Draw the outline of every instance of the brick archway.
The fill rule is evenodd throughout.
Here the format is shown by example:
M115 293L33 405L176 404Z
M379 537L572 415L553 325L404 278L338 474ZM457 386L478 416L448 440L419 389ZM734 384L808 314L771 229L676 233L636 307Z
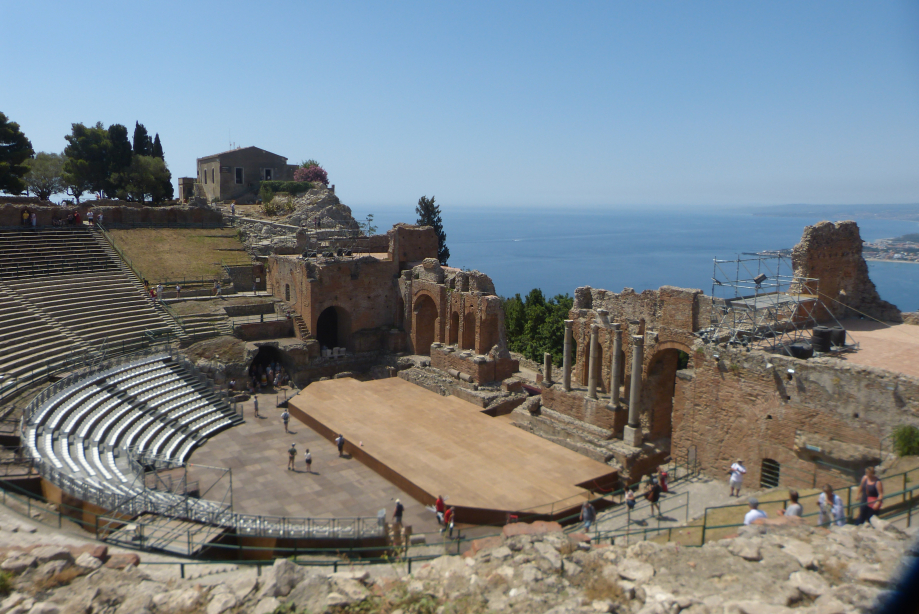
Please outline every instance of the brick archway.
M412 312L412 337L415 354L430 355L431 344L435 342L437 338L438 309L434 299L427 294L419 294L415 299Z

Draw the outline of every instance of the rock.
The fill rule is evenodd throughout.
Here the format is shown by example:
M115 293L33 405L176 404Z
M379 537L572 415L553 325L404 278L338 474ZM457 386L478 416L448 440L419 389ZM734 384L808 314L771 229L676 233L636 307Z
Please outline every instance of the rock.
M762 544L762 540L758 538L747 538L743 539L735 539L729 547L729 551L733 554L745 560L754 562L762 560L761 548Z
M184 588L165 592L153 596L153 602L156 607L157 613L168 614L178 614L183 613L199 605L201 600L201 594L197 590L189 588Z
M108 550L106 545L99 545L94 547L90 553L94 558L96 558L104 563L108 558Z
M219 592L212 597L206 609L206 614L220 614L235 607L238 602L236 597L232 594L228 592Z
M29 614L61 614L62 611L60 606L56 604L47 602L35 604L29 611Z
M281 604L275 597L268 597L258 602L258 604L252 609L251 614L272 614Z
M369 593L366 587L354 580L342 578L333 580L333 585L336 593L344 596L348 601L348 603L353 603L361 601L366 598Z
M519 535L537 535L551 533L562 533L563 529L559 523L546 521L535 521L531 523L516 523L505 525L502 530L502 533L505 538L509 538Z
M74 560L72 555L67 548L56 546L44 546L33 549L30 554L36 558L39 563L44 563L55 560L62 560L72 564Z
M536 542L534 546L537 552L547 560L553 569L561 569L562 565L562 561L561 556L557 549L550 545L544 542Z
M34 556L27 554L21 554L9 558L0 565L0 570L15 574L19 574L36 564L37 560Z
M788 538L783 545L783 551L796 559L803 568L808 569L815 569L817 567L813 549L809 544L793 538Z
M305 572L301 567L287 559L277 559L265 576L262 588L258 594L259 600L268 597L276 597L288 595L293 588L302 580Z
M501 546L490 551L491 559L502 560L511 556L512 556L512 551L507 546Z
M617 569L620 576L624 579L632 582L639 583L647 582L650 578L654 576L655 570L650 564L633 559L626 559L618 564Z
M814 614L849 614L852 612L851 608L836 599L831 598L826 600L819 600L815 604L811 611Z
M852 584L846 584L833 588L830 592L818 598L817 604L824 603L833 598L859 610L866 611L871 608L881 591L876 588L868 586Z
M641 541L628 547L626 551L627 556L631 558L644 558L657 552L662 548L659 544L647 541Z
M104 564L105 567L115 569L124 569L133 566L135 567L139 565L141 561L139 555L132 553L128 553L124 554L117 554L109 556L107 561Z
M830 587L827 581L820 575L812 571L799 571L791 574L789 578L790 584L796 588L802 593L813 598L819 597L829 591Z
M875 515L871 517L869 521L872 527L876 529L882 531L886 529L890 525L887 521Z
M522 581L527 584L532 584L542 580L543 576L542 572L534 565L528 564L519 568ZM511 577L513 577L513 570L511 567Z
M754 601L733 601L724 603L724 614L794 614L795 610L784 606L770 604L766 604Z
M883 587L887 586L890 582L889 576L881 571L880 566L876 564L861 564L855 563L848 568L856 581Z
M235 595L238 600L243 600L251 594L255 590L258 585L257 572L254 570L250 570L249 572L233 581L229 586L230 591Z
M52 560L40 565L35 572L34 579L41 580L50 578L58 574L71 564L65 560Z
M102 561L88 553L84 552L77 557L75 564L80 567L84 568L91 571L97 569L103 565Z
M335 572L329 575L330 580L334 581L339 580L350 580L363 583L366 583L370 575L368 571L343 571L341 572Z
M0 603L0 612L5 613L22 604L27 598L25 594L17 592L13 592Z

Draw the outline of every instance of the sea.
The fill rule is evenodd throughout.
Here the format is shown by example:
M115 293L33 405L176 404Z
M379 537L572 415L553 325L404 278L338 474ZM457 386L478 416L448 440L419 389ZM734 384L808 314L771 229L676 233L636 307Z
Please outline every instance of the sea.
M639 291L667 285L700 289L711 295L713 288L714 259L729 260L744 254L792 248L800 239L805 226L817 223L826 217L783 217L755 214L751 209L738 208L518 207L455 207L441 205L450 266L482 271L491 277L500 296L526 295L532 288L540 288L547 297L563 294L573 295L576 287L587 286L618 292L627 287ZM919 311L919 264L868 261L870 275L882 297L905 311ZM415 222L414 206L352 206L354 217L361 220L370 212L380 233L399 222ZM856 218L863 240L870 241L919 232L918 222Z

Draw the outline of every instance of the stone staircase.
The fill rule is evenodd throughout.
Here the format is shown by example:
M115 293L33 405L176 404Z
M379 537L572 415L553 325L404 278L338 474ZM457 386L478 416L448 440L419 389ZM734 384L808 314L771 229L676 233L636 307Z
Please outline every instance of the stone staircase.
M205 314L193 314L185 315L181 317L183 329L179 339L183 345L204 339L224 335L233 336L233 328L228 318L218 314Z
M292 318L294 325L296 337L301 340L305 340L311 338L310 332L301 315L293 312Z

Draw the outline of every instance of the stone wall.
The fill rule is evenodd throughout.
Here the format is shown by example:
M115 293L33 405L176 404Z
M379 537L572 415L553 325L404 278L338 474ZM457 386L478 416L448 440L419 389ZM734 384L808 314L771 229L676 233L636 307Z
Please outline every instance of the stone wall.
M87 210L93 209L95 217L103 213L103 222L106 227L122 224L152 224L156 225L179 224L197 224L218 225L223 223L222 213L214 210L200 207L168 206L141 206L137 204L130 204L111 206L93 206L94 201L76 206L61 206L53 205L45 206L0 204L0 226L20 226L22 209L26 207L37 215L37 226L52 226L52 220L66 220L67 216L78 210L85 222Z
M838 319L863 314L885 321L900 322L900 312L894 305L882 300L869 276L867 263L862 256L862 242L857 224L853 221L844 221L833 223L825 221L805 228L801 241L794 248L792 258L795 277L818 278L820 297L827 309Z
M693 353L692 369L680 373L676 381L673 414L672 455L684 462L694 446L696 459L703 469L719 476L737 457L745 460L751 487L760 485L762 459L772 459L781 464L782 485L809 486L825 483L848 484L867 466L878 464L889 451L888 435L899 424L919 424L919 380L883 370L848 364L832 357L804 361L776 355L719 348L700 348Z
M286 319L264 322L259 322L236 325L234 334L239 338L246 341L252 341L285 337L293 337L293 320Z

